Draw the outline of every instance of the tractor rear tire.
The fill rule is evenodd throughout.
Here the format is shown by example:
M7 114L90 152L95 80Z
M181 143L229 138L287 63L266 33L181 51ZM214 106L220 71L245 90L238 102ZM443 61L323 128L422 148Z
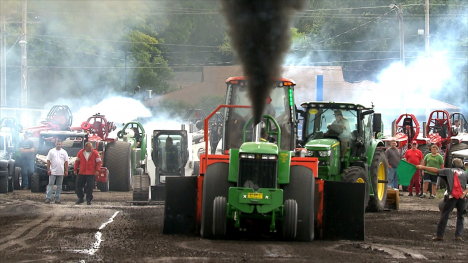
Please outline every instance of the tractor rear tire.
M370 196L370 199L368 204L367 211L372 212L380 212L385 208L387 195L387 183L378 183L379 179L380 180L386 181L388 174L388 161L383 151L379 149L376 149L373 158L370 169L371 183L374 195Z
M198 176L199 174L200 165L200 161L196 161L195 160L194 165L192 173L193 176Z
M209 239L214 238L213 227L213 206L215 198L221 196L227 198L228 196L229 188L235 184L228 181L229 168L229 164L225 163L215 163L208 166L205 173L203 182L202 205L201 226L200 233L203 238Z
M298 211L298 206L296 201L291 199L289 199L285 201L284 206L284 212L283 233L283 237L287 240L293 240L296 236L297 231Z
M148 201L149 199L150 178L148 174L144 174L144 172L143 168L136 168L136 173L133 177L133 201Z
M132 147L130 143L121 141L115 141L107 144L105 152L104 165L109 171L108 182L109 180L109 191L128 191L132 190L132 186L133 182L132 178L132 174L131 155Z
M368 206L369 200L370 187L368 178L366 170L362 167L356 166L352 166L344 170L344 172L342 176L342 181L346 182L357 183L364 183L365 185L364 208L364 209Z
M222 196L217 196L219 197L216 197L213 203L213 233L215 238L218 239L222 239L226 237L226 233L227 207L227 203L226 198Z
M21 190L22 183L20 182L22 181L21 168L19 167L15 167L14 176L14 190Z
M45 190L45 186L41 186L41 182L39 174L35 172L35 173L32 174L30 184L31 192L44 192Z
M315 180L312 170L303 166L291 166L290 171L290 182L282 187L283 189L283 200L291 199L296 201L298 209L297 210L297 229L294 240L297 241L309 242L314 240L314 202Z
M0 193L8 193L8 189L9 183L8 176L3 176L1 177L0 178Z

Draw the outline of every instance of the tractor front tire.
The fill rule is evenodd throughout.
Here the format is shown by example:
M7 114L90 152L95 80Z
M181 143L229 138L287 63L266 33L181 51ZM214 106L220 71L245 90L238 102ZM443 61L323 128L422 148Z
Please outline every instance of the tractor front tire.
M8 192L8 188L9 184L8 176L4 176L0 177L0 193L6 193Z
M227 206L227 202L225 197L223 196L220 196L216 197L213 203L213 234L216 239L221 239L225 238L226 234Z
M285 201L284 206L284 212L283 233L283 237L287 240L293 240L296 236L297 231L298 211L298 206L296 201L291 199L289 199Z
M32 174L30 184L31 192L43 192L45 191L45 187L43 186L41 186L41 182L39 174L35 172L35 173Z
M22 181L21 168L19 167L15 167L14 176L14 190L21 190L22 183L20 182Z
M374 194L368 198L370 198L368 205L367 211L372 212L377 212L381 211L385 208L387 195L387 183L378 183L379 180L383 181L387 181L388 171L388 161L383 151L379 149L376 149L373 158L370 169L371 183Z
M314 203L315 181L314 175L311 169L303 166L291 166L290 171L290 179L289 184L285 184L283 187L283 200L287 200L289 199L294 200L297 204L297 226L296 235L293 240L307 242L313 241L314 237Z
M203 183L202 205L201 226L200 233L202 238L211 239L215 237L213 231L213 206L215 198L221 196L226 198L228 197L229 187L234 186L234 184L228 181L229 168L229 164L225 163L215 163L208 166L205 173Z
M364 208L365 210L369 202L369 197L370 187L368 178L366 170L362 167L356 166L352 166L344 170L344 172L342 176L342 181L346 182L357 183L364 183L365 185Z
M131 155L132 147L130 143L121 141L117 141L108 143L105 151L104 165L109 171L109 191L128 191L132 190L132 185L133 183L132 176Z
M133 201L148 201L149 199L150 178L148 174L144 174L144 172L143 168L136 168L136 173L133 177ZM133 203L136 204L138 203Z

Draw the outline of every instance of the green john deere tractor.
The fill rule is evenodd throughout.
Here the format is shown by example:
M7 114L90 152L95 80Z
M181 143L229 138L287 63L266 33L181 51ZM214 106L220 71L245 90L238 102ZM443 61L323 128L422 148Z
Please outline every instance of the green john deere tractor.
M318 177L326 181L356 182L365 184L365 193L364 206L367 211L380 211L386 206L388 163L384 151L384 142L377 137L382 129L381 114L374 112L373 107L365 107L359 104L327 102L305 102L301 104L303 110L298 111L303 118L302 129L302 138L299 142L307 151L306 156L317 157L319 161L318 166Z
M296 109L294 102L294 81L284 78L276 79L268 98L262 121L253 127L247 92L250 80L243 77L234 77L227 80L226 103L213 111L205 120L204 128L205 148L208 147L209 120L221 108L225 107L222 126L221 151L216 154L201 154L199 176L174 177L166 178L166 193L164 225L163 234L199 233L204 238L223 238L238 234L258 233L275 236L279 234L287 240L302 241L312 241L315 237L324 238L344 238L350 240L362 240L364 236L364 209L362 205L364 194L364 184L326 181L317 178L318 158L299 156L296 147L297 130Z
M117 136L119 139L130 143L132 147L131 158L131 166L133 177L133 201L147 201L148 199L149 192L148 188L149 184L149 176L147 172L147 138L144 127L138 122L127 122L119 132L118 130Z

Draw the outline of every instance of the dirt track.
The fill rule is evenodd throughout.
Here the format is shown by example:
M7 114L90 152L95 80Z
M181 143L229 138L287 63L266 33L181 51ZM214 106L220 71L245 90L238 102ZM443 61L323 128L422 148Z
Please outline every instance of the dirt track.
M182 262L256 261L271 262L283 261L310 262L375 262L379 261L402 262L451 260L457 262L464 262L468 259L467 242L462 243L453 241L455 213L451 217L446 234L446 240L442 242L431 242L439 215L437 208L438 200L433 200L402 196L399 211L366 214L366 240L362 242L317 240L310 243L299 243L268 239L215 241L202 239L194 236L162 236L163 216L163 206L134 206L128 203L131 198L131 193L95 193L95 200L91 206L74 204L76 198L74 194L62 194L62 204L43 204L44 194L34 194L24 190L0 196L0 257L2 262L48 262L52 261L87 262L103 261L108 262Z

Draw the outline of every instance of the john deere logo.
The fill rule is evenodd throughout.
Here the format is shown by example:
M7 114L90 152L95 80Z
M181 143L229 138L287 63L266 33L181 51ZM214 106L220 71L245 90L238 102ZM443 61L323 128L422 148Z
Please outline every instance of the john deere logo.
M285 153L281 153L280 155L280 159L282 163L285 163L287 160L289 156L289 154Z

